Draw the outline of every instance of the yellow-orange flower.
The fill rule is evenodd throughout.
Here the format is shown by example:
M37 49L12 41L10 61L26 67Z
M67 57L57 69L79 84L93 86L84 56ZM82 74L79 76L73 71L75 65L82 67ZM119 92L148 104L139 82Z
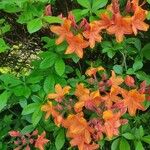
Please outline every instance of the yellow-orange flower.
M93 76L95 76L98 71L106 70L104 68L100 66L101 67L95 67L97 68L92 67L87 70L85 74L89 76L95 75Z
M106 29L109 35L110 34L114 34L116 38L117 43L118 42L122 42L125 34L132 34L131 22L131 18L129 17L122 17L120 13L116 13L118 14L114 14L113 25L112 25Z
M45 119L49 119L48 118L51 114L55 114L56 112L53 107L52 102L49 101L41 107L41 110L45 112L46 112Z
M83 34L84 37L89 40L90 47L93 48L94 48L95 44L95 42L101 42L102 38L100 34L101 29L99 28L98 24L99 23L95 21L95 22L90 23L90 25L89 29L84 31Z
M135 115L137 110L140 109L138 110L142 110L144 111L145 109L143 105L141 104L144 102L145 98L145 94L140 94L136 89L132 89L134 90L131 90L127 92L125 93L127 94L123 94L124 99L124 103L126 107L127 106L129 114L132 116L133 116Z
M54 25L50 27L50 29L51 31L59 36L57 40L56 41L57 46L58 45L62 43L66 38L66 37L70 37L69 38L73 36L73 34L70 30L71 26L71 22L72 24L71 20L65 18L64 21L61 26L54 26Z
M76 103L74 106L75 111L78 112L82 111L82 108L85 106L87 109L94 110L94 108L97 108L100 103L100 95L99 90L92 92L89 94L85 94L79 97L79 101L77 102Z
M76 53L79 58L82 58L83 56L83 49L87 47L88 47L89 43L82 38L84 37L80 34L75 35L77 36L67 37L66 41L67 39L67 42L69 45L65 53L66 54Z
M133 16L132 17L132 29L135 35L137 35L138 30L145 31L147 31L149 29L149 25L144 22L145 18L146 20L147 11L142 9L141 7L137 7L135 11Z
M112 70L112 74L110 79L109 79L111 83L112 86L117 86L122 84L124 80L123 79L121 76L116 76L115 72L113 71Z
M61 102L66 94L68 94L70 89L70 86L65 86L63 89L60 84L56 84L55 87L55 92L57 93L52 93L48 94L48 98L50 99L54 99L59 102Z
M119 133L119 128L121 125L120 117L121 117L119 112L114 114L111 110L108 110L104 112L103 115L103 119L105 120L103 129L105 134L106 134L107 138L110 139L114 136L118 135Z
M83 83L78 84L76 85L75 96L77 96L79 98L84 95L86 95L90 93L89 89L85 88Z

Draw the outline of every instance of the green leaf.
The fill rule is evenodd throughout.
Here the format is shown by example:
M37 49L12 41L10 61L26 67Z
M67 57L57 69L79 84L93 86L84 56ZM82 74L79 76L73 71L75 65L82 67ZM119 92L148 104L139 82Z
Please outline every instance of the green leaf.
M130 150L130 146L128 142L125 138L121 138L119 148L121 150Z
M143 56L147 59L150 60L150 43L149 43L145 45L142 49Z
M142 141L138 141L136 144L136 146L135 150L145 150L141 142Z
M0 112L6 105L8 100L11 95L11 92L5 91L1 94L0 95Z
M27 28L29 33L33 33L41 29L42 27L42 20L39 18L35 18L37 19L34 19L27 23Z
M43 76L38 75L40 76L36 76L30 75L32 76L27 77L26 82L29 83L33 84L38 83L43 79Z
M90 0L77 0L78 3L82 6L86 8L90 8L91 7Z
M58 58L55 63L55 70L58 75L61 76L64 74L65 70L65 64L62 58Z
M143 139L140 139L146 143L150 144L150 135L148 135L141 138Z
M122 134L122 136L129 140L133 140L134 138L134 137L131 133L127 132L127 133Z
M22 115L27 115L33 113L38 107L39 109L39 105L41 104L37 103L32 103L30 104L25 107L24 108L22 112Z
M14 76L10 74L4 74L0 76L0 80L3 81L6 86L10 85L8 86L14 86L18 85L22 83L22 81L21 81L17 78Z
M55 145L57 150L61 150L61 149L63 146L65 142L65 134L64 129L60 129L55 141Z
M39 108L35 110L32 116L32 122L33 126L36 126L38 124L42 117L42 113L43 114L41 110L41 105Z
M7 45L3 39L1 37L0 39L0 53L5 51L10 48L9 47L8 45L7 47Z
M120 140L119 138L117 139L116 139L112 142L111 146L111 150L118 150L119 148L118 149Z
M105 6L108 2L108 0L99 0L101 1L97 0L93 0L92 7L92 11L95 12L95 10L96 10Z
M62 23L63 21L60 17L50 16L44 16L43 19L44 21L50 23L50 24L53 23Z
M54 88L55 83L55 79L53 74L49 74L51 75L47 76L44 82L44 90L47 94L50 90L51 92Z
M34 129L35 127L32 125L27 125L29 126L25 126L21 131L22 134L31 133Z
M57 57L57 54L53 53L51 53L45 58L44 59L40 64L40 69L46 69L50 67L54 64Z
M143 64L141 60L136 60L133 65L133 70L136 71L142 68L143 66Z
M114 64L113 69L115 72L115 73L120 74L124 73L123 72L123 69L121 65L115 65Z
M139 134L141 138L142 137L144 136L144 130L142 126L140 126L138 130L139 130Z

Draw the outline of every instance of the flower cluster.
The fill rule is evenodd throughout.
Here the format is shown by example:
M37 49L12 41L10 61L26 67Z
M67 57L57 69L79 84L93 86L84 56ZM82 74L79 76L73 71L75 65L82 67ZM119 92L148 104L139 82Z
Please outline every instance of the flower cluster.
M75 53L81 58L83 57L83 49L89 47L94 48L96 42L101 42L102 38L101 33L105 31L109 34L111 35L115 35L117 43L118 42L122 42L125 34L126 35L132 34L137 35L138 31L139 30L143 31L147 31L149 27L150 26L143 21L146 19L147 11L143 9L142 10L142 5L139 5L139 0L132 0L132 2L129 0L127 2L124 14L126 14L127 15L122 15L119 8L119 0L112 0L112 4L108 5L105 13L100 14L101 19L88 23L86 19L83 19L81 23L78 26L77 24L73 16L74 15L69 14L68 18L63 17L63 22L60 27L59 25L55 26L54 25L50 27L50 30L54 33L59 36L56 42L57 45L61 44L65 39L68 44L68 47L64 54L68 54Z
M54 121L57 126L61 126L67 129L66 137L72 138L70 142L71 146L77 146L79 150L96 150L100 146L96 142L100 140L105 136L109 139L111 139L115 136L119 135L119 129L121 125L126 124L128 120L122 118L125 113L130 113L128 114L135 117L137 110L145 110L143 102L147 99L148 92L146 92L147 87L145 81L141 83L141 86L136 86L134 80L131 76L127 76L123 79L121 76L117 76L113 70L110 78L108 78L103 67L98 67L96 68L91 68L86 71L86 73L89 77L88 82L88 88L82 83L77 84L73 95L68 95L71 87L67 86L62 88L60 84L56 84L55 89L55 93L51 93L47 96L50 100L42 106L41 110L46 112L46 119L51 116L54 118ZM85 113L88 111L91 112L90 115Z
M10 131L9 134L11 137L15 138L14 143L14 144L16 148L13 150L23 150L21 149L29 150L33 147L38 148L41 150L44 150L44 146L47 142L48 143L49 140L45 138L46 133L44 132L40 135L38 135L38 130L33 131L30 135L30 133L28 133L24 135L22 134L18 131Z

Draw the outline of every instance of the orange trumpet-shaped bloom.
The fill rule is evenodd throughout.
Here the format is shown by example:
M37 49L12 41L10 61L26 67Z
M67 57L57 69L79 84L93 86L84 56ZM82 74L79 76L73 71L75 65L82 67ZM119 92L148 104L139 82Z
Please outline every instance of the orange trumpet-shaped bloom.
M80 97L78 102L76 102L76 104L74 106L75 111L78 112L82 111L82 108L85 106L87 109L94 110L94 108L98 108L97 107L100 103L100 94L98 90L93 92L92 92L89 94L85 94Z
M114 34L116 38L117 43L118 42L122 42L125 34L130 34L132 33L131 22L131 18L129 17L122 17L120 13L116 13L115 15L114 13L113 23L114 21L113 25L112 25L106 29L109 35L110 34Z
M43 111L46 112L45 120L46 118L47 120L50 115L55 115L56 114L56 110L55 112L53 105L51 104L53 103L49 101L41 107L42 112Z
M67 37L72 37L73 35L73 34L70 30L72 22L70 22L72 21L68 19L64 19L64 21L61 26L54 26L54 25L50 27L50 29L51 31L59 36L57 40L56 41L57 46L58 45L62 43L66 38Z
M119 128L121 125L120 117L120 113L119 112L114 114L111 110L107 110L103 112L103 119L105 120L103 129L104 131L104 132L108 138L109 139L110 139L114 136L117 136L119 133Z
M102 38L100 34L101 29L99 28L98 24L99 23L95 21L95 22L90 23L90 25L89 29L88 29L83 32L83 36L87 39L89 40L90 47L93 48L94 48L95 44L95 42L101 42Z
M72 146L79 146L81 150L84 150L80 147L84 146L84 143L89 144L90 144L92 139L91 138L92 128L90 128L86 120L84 119L83 115L82 111L81 113L69 115L65 121L64 122L64 127L67 128L67 137L74 139L70 142ZM79 140L80 138L80 142Z
M143 31L147 31L149 29L149 25L144 22L145 18L146 20L147 11L142 9L139 5L135 11L133 16L132 17L132 29L135 35L137 35L138 31L139 30Z
M109 80L111 85L113 86L117 86L122 84L124 80L123 79L121 76L116 76L115 72L113 71L112 70L112 74L110 79Z
M112 25L113 23L112 19L110 18L109 14L105 13L104 13L100 15L101 20L98 21L98 25L100 29L100 30L105 29L106 29Z
M35 143L35 147L41 149L39 150L44 150L44 145L49 142L49 140L45 138L46 132L45 134L45 130L41 135L38 135L38 138Z
M86 95L90 93L90 90L86 88L85 88L83 83L79 83L81 84L77 84L76 87L75 94L73 94L79 98L84 95Z
M65 86L63 89L60 84L56 84L55 87L55 92L57 93L54 93L48 94L48 98L50 99L54 99L58 102L61 102L66 94L68 94L70 89L70 86Z
M104 68L100 66L101 67L95 67L97 68L92 67L87 70L85 74L89 76L95 75L93 76L95 76L98 71L101 71L106 70Z
M125 106L127 106L129 114L132 116L135 116L137 110L140 109L138 110L142 110L144 111L145 109L143 105L141 104L144 102L145 98L145 94L141 94L135 89L129 91L124 95L123 93L124 101Z
M83 49L89 46L89 43L82 38L84 37L80 34L78 34L78 35L70 37L66 37L68 38L66 39L68 44L69 44L69 45L65 53L66 54L76 53L79 58L82 58L83 56Z

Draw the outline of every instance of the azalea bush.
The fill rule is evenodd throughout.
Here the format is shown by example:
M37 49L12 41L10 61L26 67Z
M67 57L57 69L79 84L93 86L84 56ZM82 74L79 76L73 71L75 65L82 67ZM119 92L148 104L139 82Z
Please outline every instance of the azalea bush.
M0 61L1 65L0 70L0 138L0 149L5 150L13 149L16 150L30 150L34 149L45 150L128 150L146 150L150 149L150 129L149 125L150 121L150 70L149 72L150 59L149 50L150 46L149 39L150 41L149 23L150 15L149 11L150 7L150 1L134 0L62 0L1 0L0 5L1 14L0 23Z

